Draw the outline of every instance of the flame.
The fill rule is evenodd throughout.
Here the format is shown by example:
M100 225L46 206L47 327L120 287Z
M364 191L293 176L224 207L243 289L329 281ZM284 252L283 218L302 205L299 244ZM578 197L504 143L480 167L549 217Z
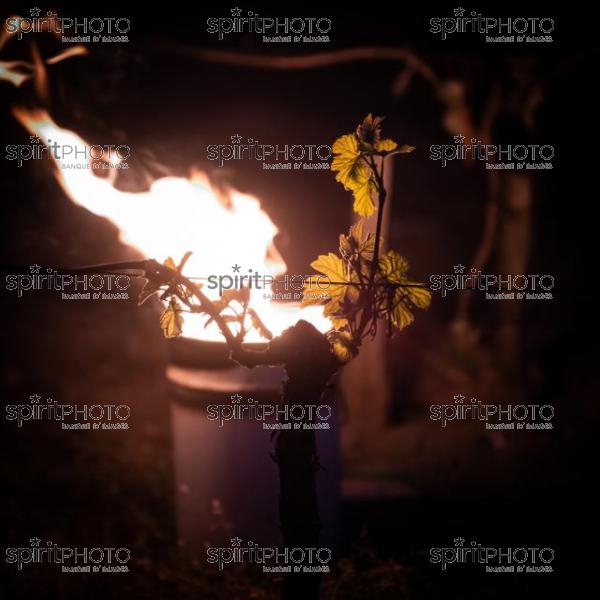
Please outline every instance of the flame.
M97 176L81 153L53 160L57 167L54 171L60 185L71 200L98 215L108 218L119 228L121 241L136 248L147 257L162 261L171 255L177 262L187 250L193 252L184 269L185 276L206 278L210 275L233 275L232 266L241 265L240 274L247 274L249 269L264 275L276 276L285 273L286 265L273 244L277 229L255 197L231 190L229 207L225 207L211 188L205 176L197 174L190 178L164 177L154 181L148 191L136 193L120 191L114 187L112 179ZM291 303L276 303L262 296L267 290L252 290L250 304L275 336L302 318L310 322L323 333L331 328L330 323L318 306L301 308ZM60 146L71 145L81 149L88 144L74 132L59 127L44 110L15 109L14 114L25 127L47 145L55 142ZM222 341L222 336L214 324L204 329L205 315L185 314L184 332L185 336L205 340ZM219 297L218 290L211 290L205 285L202 291L213 300ZM253 329L247 336L247 341L263 341Z
M17 60L9 61L0 61L0 81L5 81L12 83L15 87L19 87L26 81L33 79L38 87L43 87L43 92L47 95L46 72L44 64L53 65L75 56L84 56L88 54L87 48L80 44L71 46L44 60L39 53L36 43L32 41L30 48L32 61ZM4 27L0 32L0 51L15 36L16 32L10 32ZM45 31L49 31L54 37L60 40L61 36L58 32L52 30L50 26L50 19L45 25ZM18 20L22 17L14 15L4 21Z

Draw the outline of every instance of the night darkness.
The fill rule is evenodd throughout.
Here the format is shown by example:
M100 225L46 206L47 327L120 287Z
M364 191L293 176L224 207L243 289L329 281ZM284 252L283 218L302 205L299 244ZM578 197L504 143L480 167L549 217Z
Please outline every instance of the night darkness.
M6 598L194 598L231 600L312 599L338 600L535 599L576 592L596 567L597 498L594 483L599 420L595 272L595 226L598 39L589 6L509 3L463 9L499 17L552 17L552 42L491 43L478 33L452 33L445 40L430 31L430 19L454 16L455 5L383 3L355 7L325 3L260 5L241 2L240 13L275 17L322 17L330 20L329 42L264 42L258 33L229 33L221 40L207 29L207 19L230 16L234 4L65 4L39 7L70 16L129 18L128 42L84 43L87 53L44 63L70 46L44 32L0 42L0 145L2 357L2 580ZM277 407L295 397L302 404L323 389L331 357L315 329L291 341L276 335L270 351L283 353L290 382L283 400L279 389L282 369L248 369L232 361L225 343L187 339L164 338L158 319L164 308L156 296L138 307L141 282L134 277L126 300L64 300L57 291L31 290L20 296L6 283L17 274L31 275L30 265L60 270L153 257L120 224L83 196L71 199L57 177L61 169L49 160L10 160L8 147L30 143L30 134L15 117L19 110L45 109L56 123L92 144L120 144L132 149L128 167L113 181L125 204L132 194L147 193L155 180L201 172L218 208L230 215L237 192L255 197L278 231L272 240L289 273L308 274L316 256L338 251L339 237L353 223L352 198L329 169L265 169L261 160L229 160L220 168L207 149L238 136L271 145L328 145L354 130L367 114L382 115L384 136L417 149L385 160L393 165L383 243L409 259L409 279L427 283L434 274L454 274L456 264L491 274L545 274L553 279L552 299L492 300L482 291L433 292L429 310L414 309L415 322L390 338L381 326L375 342L366 343L355 360L336 375L319 401L334 407L330 430L316 433L315 480L320 525L319 544L332 550L329 572L311 582L266 571L248 561L219 568L207 559L211 547L229 547L232 537L280 548L311 536L295 529L310 502L294 452L255 422L215 424L206 418L206 405L227 403L232 393ZM193 277L220 272L222 256L249 267L256 224L243 214L233 230L218 230L197 206L186 215L183 189L169 193L160 213L140 207L130 228L179 262L181 255L168 244L186 235L211 238L210 254L195 257ZM551 145L551 169L492 170L481 160L432 160L432 146L454 145L457 133L495 146ZM485 563L450 564L444 569L431 559L433 548L468 549L472 544L494 549L552 548L552 572L487 572ZM457 395L484 405L552 407L551 429L488 429L482 420L436 421L433 406L458 407ZM11 417L15 406L47 402L64 405L129 407L126 430L66 430L57 420L31 419L20 426ZM18 569L13 551L36 548L45 546L128 549L127 573L66 573L59 563L30 561ZM2 36L9 15L30 15L30 5L2 4ZM300 474L285 483L285 460L274 461L287 447ZM5 75L15 60L29 78L17 87ZM361 48L378 56L336 60L343 51ZM322 55L325 64L296 67L295 59ZM377 51L403 48L413 63ZM286 505L286 484L296 498Z

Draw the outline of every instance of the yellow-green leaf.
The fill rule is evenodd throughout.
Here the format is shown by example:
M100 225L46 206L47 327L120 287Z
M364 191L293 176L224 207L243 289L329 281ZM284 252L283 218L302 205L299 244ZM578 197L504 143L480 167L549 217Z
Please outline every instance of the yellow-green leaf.
M412 287L401 288L407 295L412 304L421 309L427 309L431 303L431 293L429 289L423 285L422 287L416 282L406 282L414 286Z
M371 196L377 190L370 167L364 161L356 134L349 134L340 137L333 145L332 150L334 157L331 167L332 171L337 171L336 180L343 184L346 189L352 191L354 195L354 211L363 216L370 216L376 210Z
M373 195L376 191L376 186L370 172L369 173L354 183L352 189L354 196L353 210L359 215L367 217L372 215L375 211L375 204L373 201Z
M351 182L355 180L359 171L363 168L360 156L358 141L354 134L348 134L342 136L335 141L332 147L332 151L334 155L331 167L331 171L337 171L336 180L342 183L345 187L349 189Z
M321 305L331 300L327 296L329 289L321 289L328 287L327 282L322 280L325 278L318 276L311 276L305 279L303 294L300 306Z
M347 279L344 262L340 257L331 252L326 255L320 255L316 260L311 263L312 268L328 277L330 283L325 289L319 288L319 291L329 294L330 298L335 298L341 300L345 295L347 286L343 284ZM321 282L322 287L325 282Z
M375 147L378 152L392 152L397 148L398 144L390 138L381 140L376 143Z
M176 298L172 296L166 309L163 313L160 319L160 323L164 336L168 338L178 337L182 333L183 319L181 314L182 310Z
M393 283L402 283L404 280L409 267L408 260L394 250L389 250L379 258L379 267L386 279Z
M401 330L408 326L414 321L414 316L407 306L405 305L404 301L399 301L392 311L392 322L397 328ZM401 291L397 290L396 294L402 295Z
M407 144L403 144L398 150L398 153L410 153L414 151L415 149L415 147Z

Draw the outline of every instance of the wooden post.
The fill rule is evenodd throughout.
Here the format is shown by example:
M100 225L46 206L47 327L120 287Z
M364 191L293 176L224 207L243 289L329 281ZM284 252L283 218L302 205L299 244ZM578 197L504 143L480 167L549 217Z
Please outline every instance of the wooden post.
M386 347L386 332L380 329L374 339L366 338L363 342L359 353L341 372L340 385L348 414L345 426L342 430L342 446L345 458L351 459L355 456L360 456L362 463L366 458L365 453L369 451L371 441L384 432L387 427L387 416L391 392L389 379L387 375L385 355ZM385 165L384 183L387 194L382 223L382 250L386 246L389 238L393 177L393 158L388 158ZM365 232L375 233L376 221L373 217L365 222Z

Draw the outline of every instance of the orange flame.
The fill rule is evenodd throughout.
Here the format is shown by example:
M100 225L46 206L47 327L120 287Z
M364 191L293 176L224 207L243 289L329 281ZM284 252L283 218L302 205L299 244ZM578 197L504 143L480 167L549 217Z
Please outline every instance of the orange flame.
M13 112L20 122L47 145L55 142L60 146L70 145L81 150L54 161L56 165L55 176L68 197L74 202L101 216L108 218L119 227L122 241L139 249L144 255L162 261L171 255L177 262L187 250L193 252L183 271L189 277L207 277L211 275L233 275L232 265L241 265L240 274L248 274L249 269L262 275L282 275L287 267L272 242L277 229L256 198L236 191L230 193L230 207L225 207L211 188L205 176L197 174L191 178L166 177L153 181L148 191L136 193L120 191L114 187L112 179L95 175L81 149L91 147L74 132L58 127L45 111L18 109ZM263 296L268 290L252 290L250 303L275 336L302 318L309 321L323 333L330 328L330 323L318 306L302 308L290 303L276 303ZM185 317L184 334L198 339L223 340L215 325L204 328L205 316L189 314ZM218 290L207 289L206 284L202 290L213 300L219 297ZM247 337L247 341L264 341L252 330Z

